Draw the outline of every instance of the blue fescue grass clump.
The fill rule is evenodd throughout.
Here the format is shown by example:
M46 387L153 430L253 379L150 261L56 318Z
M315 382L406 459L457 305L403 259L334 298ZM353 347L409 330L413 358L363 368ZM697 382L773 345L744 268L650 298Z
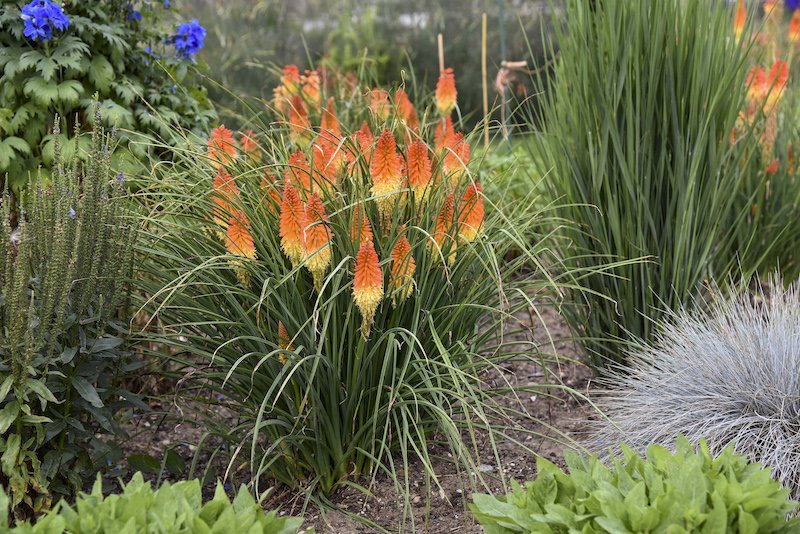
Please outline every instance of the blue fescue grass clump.
M680 310L660 325L659 333L652 345L642 342L631 352L631 364L607 380L613 389L604 402L604 413L609 417L599 422L593 445L599 451L621 440L642 453L651 442L675 450L676 434L681 433L694 444L705 438L712 453L718 454L733 441L735 451L772 468L774 477L791 490L793 498L800 495L800 284L796 283L785 289L781 280L775 275L770 281L771 294L766 297L761 287L753 294L729 295L711 302L706 312Z

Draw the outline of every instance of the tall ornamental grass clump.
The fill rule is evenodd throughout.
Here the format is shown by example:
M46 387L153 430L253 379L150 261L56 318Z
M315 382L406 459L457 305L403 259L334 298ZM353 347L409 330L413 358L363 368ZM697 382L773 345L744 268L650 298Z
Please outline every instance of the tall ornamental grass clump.
M134 224L124 202L123 174L114 175L109 166L115 138L103 134L96 106L87 165L63 161L57 149L51 187L47 187L40 176L34 184L29 185L17 228L10 228L11 199L7 185L3 192L0 243L4 251L0 273L0 452L2 456L0 478L14 516L19 519L48 508L53 499L75 496L97 473L122 456L113 439L126 435L115 417L120 410L135 403L147 408L136 396L119 388L119 375L135 367L131 351L126 350L128 284L132 272Z
M182 350L175 360L182 365L181 397L208 387L224 398L236 414L236 424L219 421L213 430L241 447L256 477L265 473L293 487L326 495L345 485L365 486L382 471L389 474L400 488L409 484L408 461L421 457L426 476L434 479L428 445L435 441L447 442L458 464L479 474L470 443L461 442L461 427L490 429L490 415L498 413L490 396L508 389L485 390L480 379L514 358L541 358L534 345L515 338L516 354L506 338L526 329L513 316L558 289L537 260L545 255L549 240L539 233L533 250L524 245L540 229L539 213L515 213L510 220L495 209L490 219L481 184L475 181L468 142L449 120L457 99L452 71L442 72L435 107L413 106L402 88L389 91L342 84L324 89L314 82L315 72L302 76L289 65L275 99L281 131L237 136L223 127L211 131L207 152L186 153L188 167L153 186L159 209L148 218L146 261L153 284L146 307L167 327L155 339ZM525 252L506 262L505 253L513 246Z
M681 432L692 444L704 439L715 456L732 443L735 451L771 468L774 477L791 491L793 498L800 496L800 379L797 369L800 364L800 286L796 281L786 290L778 276L770 280L771 293L731 294L712 303L708 312L681 310L659 325L659 334L652 343L640 342L631 352L631 365L607 380L612 389L600 405L608 417L598 421L590 446L601 451L622 440L640 454L652 442L674 450L676 435Z
M541 132L533 134L530 145L535 161L540 164L553 198L561 199L557 214L577 224L564 227L560 253L566 267L591 266L595 272L580 279L584 291L575 295L576 307L564 310L571 328L579 335L588 360L600 370L625 360L621 345L633 338L651 339L655 324L665 311L687 302L710 274L722 278L736 265L730 250L733 235L759 230L743 216L752 205L743 206L738 196L752 161L753 127L745 127L740 139L732 145L730 139L747 101L748 41L735 35L729 11L708 1L684 2L677 0L605 0L591 5L579 0L567 0L563 27L555 29L559 52L549 76L537 80L545 102L532 122L541 125ZM611 261L622 262L612 269Z

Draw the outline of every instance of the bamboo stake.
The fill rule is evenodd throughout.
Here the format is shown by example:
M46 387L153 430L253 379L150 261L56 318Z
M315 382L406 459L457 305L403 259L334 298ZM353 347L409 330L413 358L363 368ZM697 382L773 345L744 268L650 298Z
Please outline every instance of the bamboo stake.
M442 33L438 33L438 46L439 62L439 66L440 72L445 69L444 62L443 38Z
M481 50L482 66L483 98L484 124L484 140L485 148L488 149L489 143L488 118L488 98L487 75L487 56L486 52L487 30L487 14L484 12L482 16L482 46Z

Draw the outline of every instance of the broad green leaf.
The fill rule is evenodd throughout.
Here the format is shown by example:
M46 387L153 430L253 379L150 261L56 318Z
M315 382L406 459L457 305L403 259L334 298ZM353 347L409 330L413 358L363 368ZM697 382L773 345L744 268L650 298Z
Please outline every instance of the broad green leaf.
M133 469L146 473L150 473L158 471L160 467L160 463L152 456L144 454L129 455L127 459Z
M4 435L7 430L16 419L20 412L20 406L19 402L15 400L7 404L0 413L0 435Z
M42 409L46 409L46 402L58 403L57 399L41 380L29 378L24 382L28 388L39 396L42 401Z
M26 83L23 91L25 95L33 100L40 105L48 107L59 98L59 90L57 84L53 81L46 82L43 78L36 76L29 79Z
M59 99L72 105L79 103L80 98L84 91L83 86L78 80L66 80L58 85L57 91Z
M114 78L114 71L112 66L104 56L100 55L96 55L92 59L87 73L90 81L99 89L104 92L108 91L111 82Z
M32 50L22 54L19 60L18 68L23 70L25 69L34 67L42 61L46 61L48 58L38 50Z
M183 474L186 466L185 461L181 455L177 453L173 448L168 448L165 454L165 466L170 473L177 475Z
M103 337L96 340L91 347L89 353L92 354L103 352L117 347L121 345L125 340L124 338L120 337Z
M83 398L92 405L98 408L102 408L104 405L93 385L84 378L80 376L72 376L72 384L81 397Z
M5 450L0 461L2 464L2 468L3 472L7 477L11 477L18 460L21 444L21 436L18 434L12 434L7 440Z
M4 401L13 384L13 375L8 375L0 386L0 404Z

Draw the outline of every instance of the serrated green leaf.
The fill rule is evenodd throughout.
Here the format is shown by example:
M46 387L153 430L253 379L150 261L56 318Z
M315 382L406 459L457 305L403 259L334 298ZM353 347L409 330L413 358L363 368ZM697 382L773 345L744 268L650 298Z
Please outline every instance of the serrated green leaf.
M23 91L25 95L37 103L48 108L59 96L59 92L57 84L53 81L47 82L38 75L29 79L25 84Z
M79 395L93 406L101 409L104 405L93 385L84 378L80 376L74 376L72 379L72 384Z
M66 80L58 85L57 92L58 90L58 96L61 101L74 105L78 103L83 92L84 91L83 86L78 80Z
M6 108L0 108L0 127L5 133L10 135L14 132L11 121L15 113L11 110Z
M43 57L36 65L36 69L41 75L45 81L51 80L54 76L59 67L59 65L51 58Z
M90 81L99 89L104 92L109 91L110 83L114 78L114 71L112 66L104 56L100 55L96 55L91 61L87 74Z
M18 68L22 70L35 67L39 64L40 61L47 60L48 58L38 50L33 50L23 53L19 60Z

